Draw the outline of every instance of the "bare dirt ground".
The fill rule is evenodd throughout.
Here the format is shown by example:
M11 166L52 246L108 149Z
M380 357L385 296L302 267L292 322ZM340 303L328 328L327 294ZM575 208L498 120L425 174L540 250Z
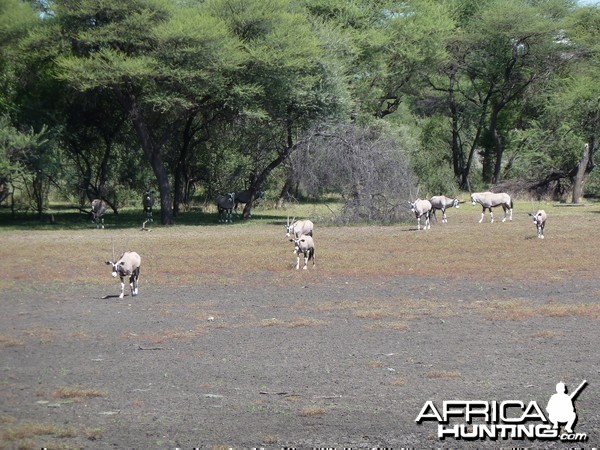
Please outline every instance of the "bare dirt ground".
M276 270L277 264L247 274L235 272L235 257L210 270L200 266L179 270L149 257L142 271L139 297L103 297L120 291L105 265L97 269L100 276L90 284L76 271L105 255L61 255L32 275L2 254L3 285L0 304L0 448L100 448L343 447L490 448L524 446L536 448L597 447L600 440L599 347L600 287L595 266L590 274L557 272L555 279L523 276L479 277L473 269L455 274L451 257L440 263L447 268L441 275L429 274L426 261L437 258L429 247L423 257L424 270L405 268L381 273L346 273L336 270L336 255L345 249L332 245L317 262L316 270L295 272L290 265ZM523 439L474 440L438 439L435 421L414 422L428 399L441 407L443 400L535 401L544 409L559 380L573 390L584 378L589 383L575 400L578 417L575 432L587 434L587 441L574 443ZM4 234L4 252L20 251L23 267L33 257L18 234ZM434 234L401 233L390 228L389 239L433 239ZM37 252L52 251L57 234L39 235ZM159 231L141 236L138 248L168 239ZM549 235L544 243L523 236L521 241L536 250L553 244ZM530 250L520 256L534 264L537 252ZM282 256L292 262L291 249L283 243ZM149 275L167 271L172 280ZM543 259L569 257L544 253ZM244 241L235 241L230 249L233 253ZM323 232L321 242L336 233ZM34 283L26 282L33 276L41 279ZM525 236L535 232L527 226Z

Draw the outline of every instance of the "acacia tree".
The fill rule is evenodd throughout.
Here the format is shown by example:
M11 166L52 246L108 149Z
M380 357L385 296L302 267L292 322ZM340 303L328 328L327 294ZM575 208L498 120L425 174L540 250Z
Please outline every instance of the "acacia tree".
M166 159L171 147L166 145L176 131L178 123L207 101L225 104L230 97L242 95L244 88L233 89L235 84L230 75L239 68L244 56L239 50L239 42L228 34L222 22L204 13L200 7L175 5L171 2L156 0L136 0L125 2L111 0L101 3L89 0L75 4L61 0L53 3L54 13L48 29L58 29L68 49L57 57L58 76L80 91L101 89L111 96L126 114L146 159L153 171L160 194L162 224L170 224L173 219L172 187Z
M346 105L347 94L340 78L335 76L336 62L324 49L320 25L310 22L302 9L289 0L211 0L205 3L210 13L226 23L229 31L244 43L243 49L249 59L240 75L240 84L254 87L254 92L247 99L244 111L236 117L231 130L240 136L233 141L240 143L239 152L248 162L250 173L246 174L251 198L260 190L273 170L282 164L296 148L298 135L316 121L341 114ZM243 212L243 217L248 219L252 202L248 202Z
M450 141L454 173L463 189L468 187L468 179L477 150L482 153L482 180L486 183L495 183L500 180L505 149L509 144L509 132L524 122L529 98L543 95L551 85L551 81L569 61L564 57L565 45L559 39L563 20L569 10L570 2L560 0L538 4L522 0L502 0L478 4L468 0L456 0L460 26L448 46L452 57L440 72L441 78L430 78L433 89L445 93L444 106L450 119Z
M576 8L569 17L564 32L564 39L568 45L568 55L572 63L569 71L556 80L555 88L545 102L543 112L530 125L526 139L533 143L528 149L532 155L541 155L536 174L538 180L533 187L540 190L553 184L562 188L556 195L564 198L568 187L572 187L571 199L573 203L578 203L583 195L586 180L595 166L594 158L600 144L600 83L597 76L597 72L600 65L600 44L597 37L600 32L600 10L596 7Z
M353 117L368 121L377 118L383 118L396 112L402 101L419 92L426 84L426 75L447 60L446 43L454 28L454 21L446 3L432 0L412 0L401 2L390 0L361 0L350 2L343 0L333 0L326 2L318 0L303 0L310 12L326 24L330 33L329 46L343 64L344 75L354 103Z

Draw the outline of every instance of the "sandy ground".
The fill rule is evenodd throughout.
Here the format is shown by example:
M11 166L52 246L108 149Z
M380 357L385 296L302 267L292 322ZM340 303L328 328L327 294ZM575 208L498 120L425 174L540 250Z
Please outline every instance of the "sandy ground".
M262 277L182 286L151 285L141 280L139 297L102 297L119 291L118 283L108 277L105 284L87 285L58 282L4 289L0 303L0 448L32 447L102 448L333 447L490 448L524 446L536 448L597 447L600 441L599 318L600 289L597 280L564 280L553 283L517 282L505 285L467 280L388 276L376 277L335 277L314 279L310 273L299 272L296 283L280 283L266 272ZM572 390L584 379L589 383L574 400L579 419L574 430L587 436L587 441L574 443L535 439L462 440L438 438L436 421L414 422L427 400L440 407L445 400L534 401L544 409L559 380ZM50 430L29 436L25 430L42 423ZM56 430L64 426L73 432L62 438ZM451 423L464 423L463 417Z

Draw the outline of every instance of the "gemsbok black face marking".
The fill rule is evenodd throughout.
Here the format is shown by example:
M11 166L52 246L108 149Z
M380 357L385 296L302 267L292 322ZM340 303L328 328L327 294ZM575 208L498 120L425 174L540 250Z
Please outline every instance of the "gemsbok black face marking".
M532 217L534 225L536 225L537 233L537 237L544 240L544 231L545 225L547 218L547 213L543 210L539 210L534 213L527 214Z
M409 202L410 207L412 212L414 213L417 220L417 229L420 230L421 217L425 217L425 222L423 230L430 229L430 217L432 209L432 203L428 200L417 199L413 202Z
M493 217L492 208L499 206L502 206L504 213L504 217L502 221L504 223L507 217L507 212L509 212L509 220L512 221L512 215L513 203L509 194L505 193L480 192L471 194L471 200L473 205L479 203L482 207L482 214L479 223L483 221L486 209L488 209L490 213L491 223L494 221Z
M141 257L135 252L127 251L126 250L117 262L110 261L106 261L106 264L112 266L112 277L120 277L121 291L119 298L124 298L124 286L125 288L124 278L129 276L129 282L132 296L136 296L138 292L139 277L141 261Z
M312 237L307 235L301 235L289 240L294 243L294 255L295 253L297 258L296 265L296 269L299 269L300 263L300 254L304 255L304 264L303 269L306 270L308 261L312 258L313 264L314 269L316 261L315 258L315 254L314 241Z

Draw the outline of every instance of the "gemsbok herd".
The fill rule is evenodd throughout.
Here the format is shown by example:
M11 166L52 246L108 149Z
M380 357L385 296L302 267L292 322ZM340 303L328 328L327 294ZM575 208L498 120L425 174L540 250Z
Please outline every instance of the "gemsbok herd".
M308 262L312 260L313 269L316 263L313 234L314 224L309 220L290 220L289 215L285 227L287 236L294 246L293 252L296 256L296 263L295 268L299 270L301 255L304 262L303 267L305 271L308 267ZM423 230L429 230L431 226L431 215L437 221L436 210L442 211L442 223L448 223L446 210L452 208L458 208L462 202L458 199L440 195L425 199L418 199L408 203L417 220L417 230L421 230L421 219L423 219ZM124 278L129 277L130 291L132 296L136 296L138 292L139 277L141 261L140 255L132 251L125 251L117 262L106 261L112 268L112 276L120 278L121 289L120 298L125 296L125 285ZM503 223L507 218L512 221L513 202L511 196L506 193L478 192L470 195L472 205L480 204L482 208L481 217L479 223L483 222L486 210L489 211L491 223L495 222L492 209L501 206L504 212ZM231 222L232 210L237 209L238 204L252 201L248 191L242 191L221 196L216 200L219 216L219 222ZM97 228L104 228L104 221L103 217L107 208L107 203L99 198L92 201L91 215ZM543 240L547 215L544 210L540 209L535 212L527 214L532 218L537 230L537 237ZM145 191L143 199L143 206L147 221L152 219L152 207L154 203L153 191ZM256 198L262 198L263 193L258 193ZM113 246L113 261L114 259L114 244Z
M430 229L431 225L430 219L432 214L437 221L436 210L442 211L442 222L447 224L447 219L446 210L453 207L458 208L461 202L456 198L451 198L442 195L432 197L429 200L425 199L418 199L413 202L409 202L410 207L417 220L417 230L421 230L421 219L424 220L423 230ZM490 213L490 222L493 223L494 219L492 208L501 206L504 212L504 216L501 222L505 222L507 218L512 222L513 204L511 196L506 193L479 192L471 194L471 201L473 206L479 204L483 207L479 224L484 221L486 209ZM544 240L544 229L547 217L546 212L541 209L533 213L529 213L537 230L537 237Z

